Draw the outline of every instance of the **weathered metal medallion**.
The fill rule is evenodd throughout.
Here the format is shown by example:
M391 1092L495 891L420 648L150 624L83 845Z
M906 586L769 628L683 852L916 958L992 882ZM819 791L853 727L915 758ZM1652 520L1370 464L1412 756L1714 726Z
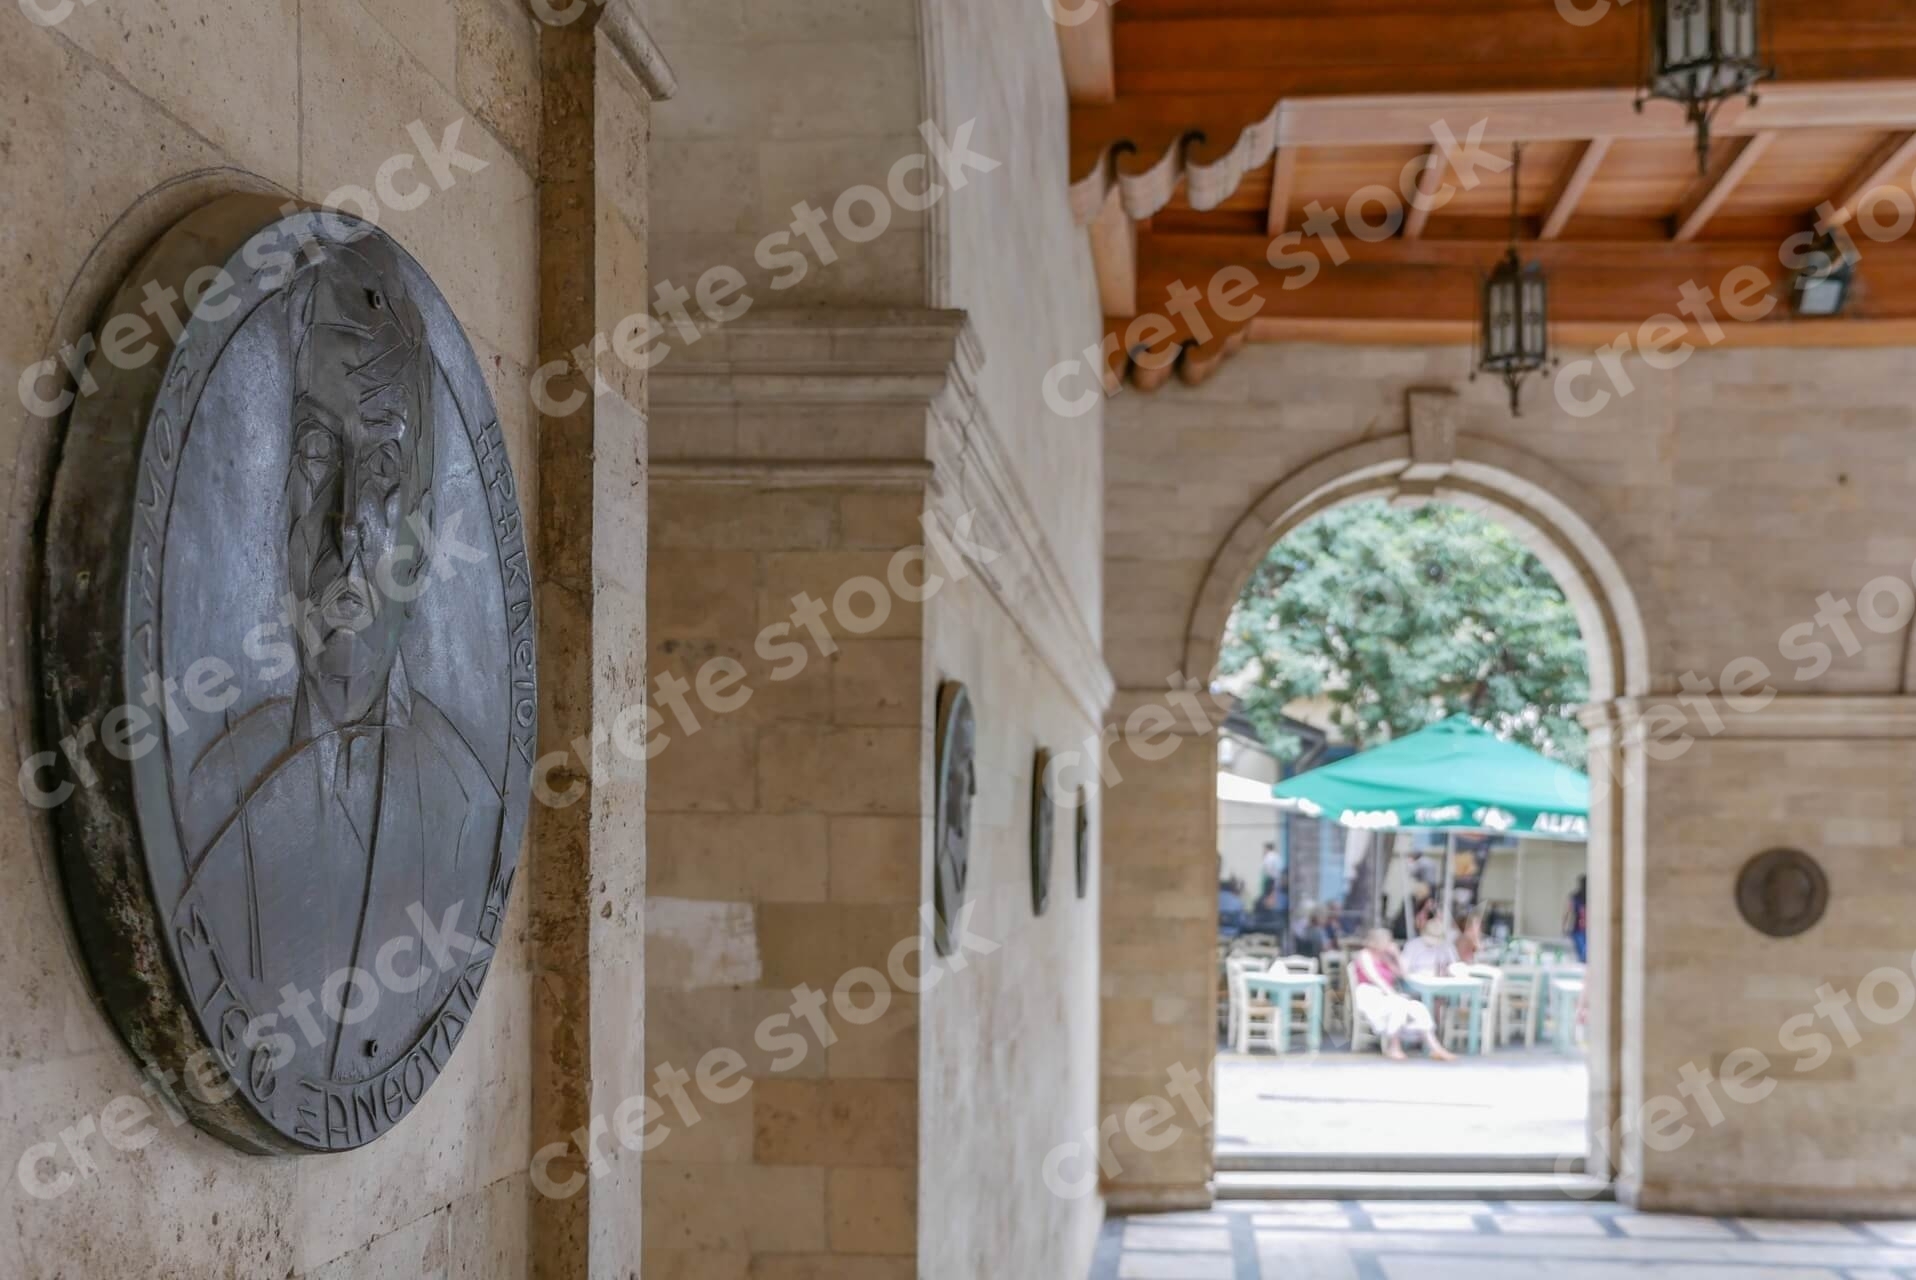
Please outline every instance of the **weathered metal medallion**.
M236 195L208 205L167 231L105 310L89 373L98 386L71 409L47 519L40 645L47 764L35 784L52 811L75 928L102 1002L135 1056L166 1080L197 1125L248 1151L290 1153L358 1148L392 1129L442 1074L470 1023L501 932L525 825L537 710L532 585L513 474L485 380L460 325L424 270L384 232L354 218L311 211L282 216L272 201ZM153 326L151 358L129 363L113 329L158 288L196 301L183 328Z
M1785 938L1802 934L1821 920L1828 906L1829 883L1820 865L1809 855L1796 849L1776 848L1758 855L1745 865L1737 882L1737 901L1740 912L1751 926L1770 937Z
M1081 900L1088 895L1090 862L1090 826L1088 796L1084 788L1080 788L1077 793L1077 802L1075 814L1075 852L1076 896Z
M1030 844L1030 863L1033 911L1035 915L1043 916L1048 905L1049 887L1053 862L1055 812L1047 777L1051 756L1047 750L1039 748L1034 755Z
M934 942L939 955L953 955L958 941L953 932L965 902L969 866L972 800L976 793L975 720L966 686L956 681L945 683L940 690L937 729L938 740L934 888Z

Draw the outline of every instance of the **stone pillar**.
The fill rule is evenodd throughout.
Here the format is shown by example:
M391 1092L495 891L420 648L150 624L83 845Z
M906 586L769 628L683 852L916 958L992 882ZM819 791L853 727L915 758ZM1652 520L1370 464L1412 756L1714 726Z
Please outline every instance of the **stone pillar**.
M881 623L848 625L837 604L848 581L890 582L898 553L922 544L945 400L969 386L963 316L944 312L754 312L674 349L658 369L649 594L657 724L647 825L654 866L648 906L647 1063L656 1089L684 1073L690 1111L666 1105L659 1144L647 1155L645 1273L912 1276L918 1249L919 996L888 976L922 966L936 680L926 665L925 606L894 594ZM884 1015L860 1026L833 997L842 977L862 968L888 977Z
M1108 764L1102 789L1103 830L1100 1119L1119 1123L1104 1181L1107 1204L1113 1212L1208 1208L1213 1196L1217 965L1216 730L1224 715L1206 696L1147 689L1120 689L1110 718ZM1169 1101L1180 1134L1174 1143L1157 1152L1142 1150L1125 1135L1149 1114L1153 1098ZM1181 1088L1194 1074L1201 1083Z
M1640 899L1625 905L1643 924L1625 943L1642 947L1640 1070L1626 1069L1625 1117L1635 1136L1625 1144L1619 1194L1649 1211L1790 1216L1909 1216L1916 1208L1907 1154L1909 1060L1916 1035L1908 913L1909 853L1916 826L1909 779L1916 774L1916 698L1906 696L1756 694L1646 698L1630 708L1647 762L1642 774L1645 840ZM1819 862L1831 888L1826 915L1794 937L1770 938L1742 919L1735 897L1739 874L1752 857L1779 845L1805 851ZM1626 1028L1633 996L1625 986Z
M1587 774L1590 780L1587 883L1589 953L1586 969L1588 1106L1590 1132L1589 1172L1615 1178L1623 1158L1622 1144L1633 1140L1620 1129L1627 1081L1640 1077L1643 978L1642 959L1643 800L1641 739L1630 699L1585 707L1580 717L1587 734Z
M564 1149L534 1181L529 1252L534 1276L558 1280L629 1276L640 1251L640 1153L610 1139L590 1142L601 1160L589 1167L576 1138L643 1089L644 763L592 745L626 708L642 702L645 670L646 388L643 370L600 354L606 337L646 306L646 170L650 103L675 87L631 0L608 0L604 5L534 6L541 14L540 263L539 374L535 376L538 604L542 658L541 740L545 753L584 743L545 782L566 802L535 804L528 854L533 970L532 1150Z

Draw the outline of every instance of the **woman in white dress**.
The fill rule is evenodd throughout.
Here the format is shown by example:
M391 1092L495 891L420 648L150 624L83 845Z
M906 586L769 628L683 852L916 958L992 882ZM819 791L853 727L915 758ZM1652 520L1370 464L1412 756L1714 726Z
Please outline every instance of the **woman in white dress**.
M1378 928L1369 933L1366 944L1350 964L1356 1007L1382 1041L1384 1055L1394 1060L1406 1059L1403 1043L1406 1034L1419 1034L1431 1058L1447 1062L1455 1057L1437 1038L1431 1013L1421 1002L1397 991L1402 972L1401 960L1388 930Z

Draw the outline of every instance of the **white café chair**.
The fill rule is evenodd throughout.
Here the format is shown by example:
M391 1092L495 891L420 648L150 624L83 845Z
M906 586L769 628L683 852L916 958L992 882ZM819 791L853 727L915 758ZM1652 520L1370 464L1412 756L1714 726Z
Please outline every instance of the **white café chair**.
M1375 1032L1358 1008L1355 998L1357 987L1354 962L1343 965L1345 1001L1349 1013L1351 1048L1352 1053L1360 1053L1381 1043Z
M1538 1010L1538 1034L1547 1043L1552 1043L1557 1033L1557 1007L1559 1002L1549 984L1559 977L1581 979L1587 977L1585 964L1572 961L1567 963L1546 964L1540 971ZM1574 1002L1568 1010L1569 1017L1575 1018L1577 1010Z
M1497 997L1497 1021L1500 1037L1499 1044L1507 1043L1521 1036L1525 1047L1534 1047L1541 1010L1542 969L1534 965L1514 965L1501 968L1502 981Z
M1234 956L1227 959L1226 968L1231 1008L1230 1013L1229 1041L1236 1052L1249 1054L1253 1040L1261 1037L1266 1047L1275 1048L1274 1025L1277 1009L1269 1000L1259 997L1253 1000L1244 981L1246 974L1267 972L1268 964L1262 957Z
M1488 984L1489 989L1484 1002L1484 1023L1479 1051L1486 1054L1499 1045L1498 1033L1501 1019L1500 1012L1504 981L1504 971L1492 965L1471 963L1459 966L1465 975ZM1458 1010L1463 1016L1463 1036L1468 1037L1468 1010Z

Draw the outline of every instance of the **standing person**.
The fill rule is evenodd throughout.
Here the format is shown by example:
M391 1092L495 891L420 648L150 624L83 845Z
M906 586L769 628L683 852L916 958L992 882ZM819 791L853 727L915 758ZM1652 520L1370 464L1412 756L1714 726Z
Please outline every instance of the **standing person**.
M1276 901L1275 891L1279 883L1281 872L1281 862L1274 842L1266 842L1263 847L1263 853L1261 865L1263 879L1259 895L1260 899L1270 898L1274 906Z
M1580 875L1567 905L1564 927L1574 947L1580 963L1587 963L1587 876Z
M1408 1033L1420 1034L1431 1058L1449 1062L1455 1056L1438 1041L1431 1012L1422 1003L1397 991L1403 969L1389 931L1378 927L1369 933L1365 947L1352 961L1351 972L1357 1016L1363 1016L1381 1040L1385 1057L1400 1061L1406 1059L1403 1042Z

